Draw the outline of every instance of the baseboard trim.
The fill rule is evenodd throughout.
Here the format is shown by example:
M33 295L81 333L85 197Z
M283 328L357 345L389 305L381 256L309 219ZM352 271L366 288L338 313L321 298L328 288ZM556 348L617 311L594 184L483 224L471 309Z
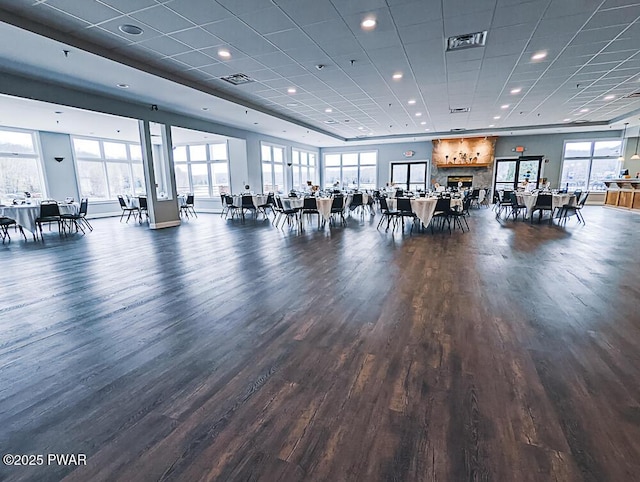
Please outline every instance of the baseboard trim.
M150 223L150 229L160 229L179 226L181 224L181 220L171 220L173 221L168 221L160 223Z

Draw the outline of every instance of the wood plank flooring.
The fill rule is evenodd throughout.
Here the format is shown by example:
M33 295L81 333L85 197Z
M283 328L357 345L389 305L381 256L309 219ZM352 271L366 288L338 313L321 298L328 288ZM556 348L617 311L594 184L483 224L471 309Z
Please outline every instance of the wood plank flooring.
M472 210L471 232L408 234L378 232L376 218L348 217L348 226L317 231L312 222L302 234L259 221L242 223L204 214L176 228L157 231L115 219L94 220L95 232L66 238L45 232L45 243L24 242L17 237L0 248L0 454L84 453L87 466L0 467L0 480L11 481L406 481L634 481L640 472L640 216L599 207L585 208L586 227L569 220L566 228L498 220L490 209Z

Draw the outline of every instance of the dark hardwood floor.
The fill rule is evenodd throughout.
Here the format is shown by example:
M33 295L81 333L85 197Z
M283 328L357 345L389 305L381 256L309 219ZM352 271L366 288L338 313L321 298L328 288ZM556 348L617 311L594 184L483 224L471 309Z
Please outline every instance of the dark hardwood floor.
M84 453L87 466L0 467L0 480L66 481L235 480L286 481L613 481L628 482L640 478L640 215L598 207L585 208L586 227L569 220L566 228L498 220L490 209L473 210L470 233L401 235L375 231L378 218L348 218L348 226L319 232L310 225L304 233L275 229L270 223L229 221L205 213L178 228L156 231L114 219L95 220L93 234L63 238L45 232L45 243L24 242L18 235L0 248L0 454Z

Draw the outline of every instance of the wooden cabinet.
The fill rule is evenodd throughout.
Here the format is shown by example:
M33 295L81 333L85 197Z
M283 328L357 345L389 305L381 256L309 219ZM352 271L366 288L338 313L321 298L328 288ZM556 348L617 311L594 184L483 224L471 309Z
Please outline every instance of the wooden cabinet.
M619 180L604 181L607 188L605 203L607 205L636 210L640 210L640 179L623 179Z

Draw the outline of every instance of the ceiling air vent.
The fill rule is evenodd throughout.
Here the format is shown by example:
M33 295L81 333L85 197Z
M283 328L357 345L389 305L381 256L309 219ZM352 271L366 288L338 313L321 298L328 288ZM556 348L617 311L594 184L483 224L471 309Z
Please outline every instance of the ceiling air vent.
M449 131L454 132L462 132L466 130L465 128L453 128Z
M624 98L640 98L640 91L629 94Z
M337 121L333 120L325 120L324 122L325 124L329 124L332 125L337 124Z
M256 81L245 74L239 73L238 74L234 74L227 76L221 77L220 79L230 83L234 85L240 85L254 82Z
M481 47L485 46L486 41L487 31L479 32L449 37L447 41L447 51L451 51L469 48L477 47Z
M459 108L450 108L450 112L451 114L462 113L466 113L470 112L470 108L468 107L461 107Z

